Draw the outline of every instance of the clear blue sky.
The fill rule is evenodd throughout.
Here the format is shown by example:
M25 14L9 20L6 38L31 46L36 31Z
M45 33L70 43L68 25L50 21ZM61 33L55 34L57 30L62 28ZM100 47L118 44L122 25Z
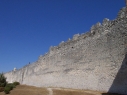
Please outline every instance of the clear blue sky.
M0 72L6 72L10 71L15 67L19 69L30 62L32 63L33 62L37 61L38 57L48 52L50 46L56 46L62 41L67 41L69 37L70 39L75 34L80 33L80 34L90 30L90 27L98 22L103 22L101 21L105 18L109 18L110 20L115 19L119 10L120 9L125 6L125 0L0 0Z

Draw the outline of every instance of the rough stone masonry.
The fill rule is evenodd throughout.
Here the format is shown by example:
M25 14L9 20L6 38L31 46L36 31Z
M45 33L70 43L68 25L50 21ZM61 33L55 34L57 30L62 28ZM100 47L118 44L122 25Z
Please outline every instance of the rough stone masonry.
M83 89L87 89L101 91L112 92L116 93L127 94L127 15L125 7L119 11L119 12L116 18L116 19L110 21L109 19L104 19L102 24L100 23L96 23L98 24L92 26L89 32L80 35L78 34L74 35L73 38L65 42L61 42L58 46L52 47L50 47L50 49L48 53L44 55L39 57L39 59L35 62L24 67L18 70L5 73L8 82L12 82L17 81L23 84L31 85L41 87L59 87L68 88Z

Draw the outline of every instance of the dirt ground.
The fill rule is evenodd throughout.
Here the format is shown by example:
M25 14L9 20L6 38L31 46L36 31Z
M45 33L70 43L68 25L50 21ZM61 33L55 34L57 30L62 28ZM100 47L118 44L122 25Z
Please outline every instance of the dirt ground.
M10 94L6 94L9 95L117 95L115 94L109 94L96 91L82 90L71 89L57 88L47 88L37 87L24 85L20 85L18 86L11 91ZM4 92L0 92L0 95L5 95L5 93Z

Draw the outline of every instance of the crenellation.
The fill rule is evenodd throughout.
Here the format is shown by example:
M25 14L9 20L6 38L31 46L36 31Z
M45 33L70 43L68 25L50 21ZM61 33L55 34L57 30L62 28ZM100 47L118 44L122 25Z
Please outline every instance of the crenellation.
M70 39L69 37L68 42L72 40Z
M83 33L82 33L79 38L80 40L85 38L83 37L87 34ZM86 33L87 33L87 32L86 31Z
M63 40L59 45L60 48L64 46L66 45L64 44L66 44Z
M80 35L81 34L76 34L74 35L72 40L77 40Z
M105 18L102 23L102 26L100 22L97 23L91 27L90 32L87 32L80 35L81 34L75 34L72 39L71 41L70 37L67 42L62 41L58 46L54 47L51 46L50 49L50 51L54 51L55 52L61 50L60 48L66 48L63 46L67 46L71 43L75 43L73 42L75 41L88 38L89 40L89 37L93 37L93 39L100 37L100 35L103 35L109 32L113 26L114 26L121 21L124 21L122 20L125 16L125 8L122 8L119 12L117 18L111 21L109 19Z
M105 18L102 23L103 26L107 26L109 21L111 21L107 18Z
M99 28L101 27L101 23L99 22L97 23L91 27L90 32L92 35L96 35L94 34L99 33Z
M110 29L111 21L109 19L105 18L103 21L102 26L104 31L105 30L109 30Z
M120 10L118 13L117 18L121 18L119 19L127 17L126 12L126 7L125 7L121 9Z

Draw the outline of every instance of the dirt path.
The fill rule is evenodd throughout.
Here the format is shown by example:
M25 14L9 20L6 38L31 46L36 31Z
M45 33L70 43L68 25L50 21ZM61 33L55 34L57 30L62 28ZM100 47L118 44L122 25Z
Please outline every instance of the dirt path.
M97 91L84 90L72 89L58 88L47 88L48 92L49 90L49 95L102 95L102 93Z
M53 93L52 88L47 88L48 92L49 90L49 95L53 95Z

